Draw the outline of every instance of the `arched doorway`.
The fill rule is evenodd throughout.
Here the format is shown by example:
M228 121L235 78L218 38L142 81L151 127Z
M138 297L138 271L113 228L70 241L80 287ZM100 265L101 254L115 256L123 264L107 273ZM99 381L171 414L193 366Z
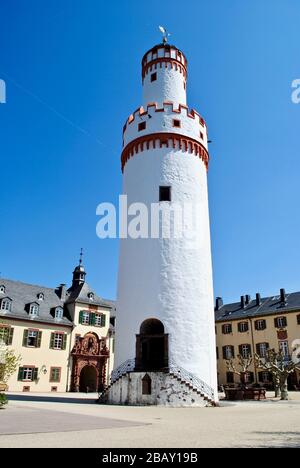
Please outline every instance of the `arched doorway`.
M95 367L93 366L86 365L82 370L80 374L80 384L79 386L80 392L97 392L98 390L98 384L97 386L98 376L97 371Z
M151 318L146 320L141 324L140 333L136 337L136 370L155 371L166 369L168 366L168 335L164 333L164 325L157 319Z

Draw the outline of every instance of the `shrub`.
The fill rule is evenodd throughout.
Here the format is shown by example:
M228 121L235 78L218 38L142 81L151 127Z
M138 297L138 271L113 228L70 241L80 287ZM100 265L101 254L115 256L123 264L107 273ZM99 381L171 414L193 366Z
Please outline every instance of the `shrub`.
M7 404L8 402L6 395L4 393L0 393L0 408L1 408Z

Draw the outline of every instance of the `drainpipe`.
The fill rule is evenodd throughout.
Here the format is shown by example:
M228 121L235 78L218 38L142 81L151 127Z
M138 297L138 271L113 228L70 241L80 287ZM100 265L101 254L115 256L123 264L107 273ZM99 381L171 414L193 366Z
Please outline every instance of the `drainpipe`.
M252 345L253 353L252 352L253 358L254 371L255 379L255 384L258 384L257 369L256 362L254 356L254 355L256 351L254 337L253 326L253 322L251 317L248 317L250 322L251 336Z

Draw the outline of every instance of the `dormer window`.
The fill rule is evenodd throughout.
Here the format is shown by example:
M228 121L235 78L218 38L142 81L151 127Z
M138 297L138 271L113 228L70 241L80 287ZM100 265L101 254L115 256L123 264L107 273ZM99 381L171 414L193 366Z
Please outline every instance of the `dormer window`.
M4 285L0 285L0 294L4 294L5 292L5 286Z
M42 293L38 293L37 297L39 301L43 301L44 299L44 294Z
M11 307L12 303L11 299L7 298L6 298L1 301L1 310L8 312L11 311Z
M91 292L89 294L88 292L88 297L90 300L94 300L94 294L95 293Z
M61 307L57 307L55 310L55 319L57 320L61 320L63 317L63 309Z
M35 317L39 315L39 308L38 304L34 303L32 304L30 304L29 313L32 317Z

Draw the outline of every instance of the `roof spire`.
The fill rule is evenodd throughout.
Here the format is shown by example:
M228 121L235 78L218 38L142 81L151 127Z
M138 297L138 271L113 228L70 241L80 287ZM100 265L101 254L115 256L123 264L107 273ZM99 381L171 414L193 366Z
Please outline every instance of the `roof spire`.
M82 265L83 257L83 248L81 248L80 252L80 256L79 265Z

